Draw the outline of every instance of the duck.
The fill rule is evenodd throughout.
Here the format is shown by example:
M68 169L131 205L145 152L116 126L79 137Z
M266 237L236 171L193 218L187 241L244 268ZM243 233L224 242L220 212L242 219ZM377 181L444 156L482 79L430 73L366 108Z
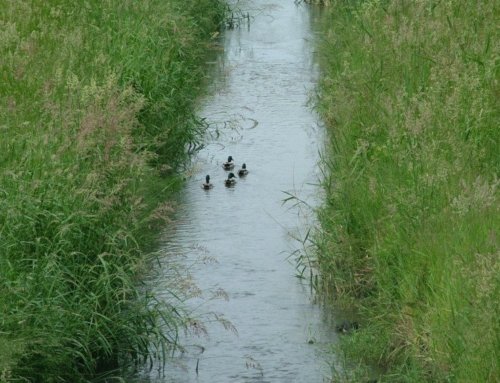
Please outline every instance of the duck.
M224 181L226 186L231 186L235 184L236 182L236 178L234 174L235 173L230 172L228 175L228 178Z
M336 328L337 332L341 333L345 333L344 334L349 332L352 330L358 330L360 329L360 325L358 322L344 321L339 324L336 325Z
M211 183L210 182L210 177L208 174L206 177L206 181L207 182L203 183L202 188L206 190L213 188L213 184Z
M222 166L225 170L230 170L234 168L234 164L232 156L229 156L227 162L224 162Z
M246 164L244 163L243 162L242 167L238 172L239 177L244 176L248 174L248 170L246 168Z

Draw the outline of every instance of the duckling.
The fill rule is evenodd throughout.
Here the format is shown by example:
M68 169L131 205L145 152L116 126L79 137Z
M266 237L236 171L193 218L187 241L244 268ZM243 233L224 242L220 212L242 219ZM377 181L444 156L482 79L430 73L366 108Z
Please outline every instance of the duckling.
M238 175L241 177L244 176L248 174L248 170L246 169L246 165L247 164L243 163L242 168L238 171Z
M229 156L227 162L224 162L222 166L224 170L230 170L234 168L234 164L232 156Z
M211 183L210 182L210 177L208 174L206 177L206 181L207 182L203 183L202 188L206 190L213 188L213 184Z
M236 182L236 178L234 174L235 173L230 172L228 175L228 178L224 181L226 186L231 186L235 184Z

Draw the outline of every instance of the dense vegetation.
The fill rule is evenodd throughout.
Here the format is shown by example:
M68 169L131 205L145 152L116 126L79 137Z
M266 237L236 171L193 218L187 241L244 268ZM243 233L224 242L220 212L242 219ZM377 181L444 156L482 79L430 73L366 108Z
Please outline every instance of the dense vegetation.
M319 214L323 230L314 238L318 248L317 260L322 271L322 290L338 304L357 307L363 319L362 329L345 340L343 347L349 356L384 365L388 373L381 381L410 382L491 382L500 380L500 250L500 193L499 189L500 99L500 1L367 0L363 1L332 0L324 38L319 47L323 76L319 89L318 109L328 125L331 141L324 159L326 202Z
M138 290L136 278L147 260L143 247L151 238L147 228L164 218L170 209L164 195L172 185L176 168L185 159L187 146L197 146L201 130L193 112L202 76L198 65L212 33L218 31L226 8L222 1L208 0L189 1L169 0L124 1L117 0L74 2L63 0L0 0L0 165L0 235L2 246L0 256L1 295L0 352L0 381L82 381L124 359L139 360L151 357L151 346L164 353L175 345L177 332L188 325L176 299L174 284L171 299L161 302Z

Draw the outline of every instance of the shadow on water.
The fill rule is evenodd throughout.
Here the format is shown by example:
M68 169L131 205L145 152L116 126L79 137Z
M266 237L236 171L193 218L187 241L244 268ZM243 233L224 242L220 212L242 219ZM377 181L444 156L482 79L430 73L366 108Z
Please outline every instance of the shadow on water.
M318 75L311 42L315 15L312 8L289 1L280 1L279 5L256 0L250 2L251 23L225 32L221 38L222 49L207 61L207 71L212 78L210 97L203 99L199 114L210 126L205 148L198 153L179 197L174 232L165 234L164 250L170 254L182 254L174 261L183 263L188 269L201 293L186 303L202 317L215 319L207 324L208 336L186 336L182 341L187 350L165 366L156 366L127 380L131 382L322 382L330 376L330 368L322 355L336 337L330 313L311 303L309 292L295 277L295 265L287 259L300 243L292 238L303 239L315 217L305 205L298 209L282 202L290 194L295 195L311 207L317 206L321 199L317 185L319 152L323 141L323 130L307 103L316 83ZM231 155L235 162L234 173L245 163L249 172L229 188L223 184L229 173L221 165ZM201 187L208 174L214 187L206 190ZM155 283L155 290L161 289L161 280ZM230 321L222 325L217 318ZM209 291L213 293L217 299L210 299ZM168 256L163 262L168 267ZM218 318L209 313L220 313Z

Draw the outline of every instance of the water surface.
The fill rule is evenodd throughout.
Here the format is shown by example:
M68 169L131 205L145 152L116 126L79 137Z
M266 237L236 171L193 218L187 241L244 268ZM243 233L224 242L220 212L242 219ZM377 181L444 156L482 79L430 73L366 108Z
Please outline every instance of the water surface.
M209 339L204 337L183 339L188 345L188 352L177 358L178 365L168 365L159 374L155 368L142 379L157 382L322 382L329 374L329 368L320 354L324 346L333 340L334 333L325 312L311 304L308 292L295 276L295 265L287 258L299 244L292 237L304 237L313 218L307 209L294 208L292 203L282 204L289 192L313 206L318 203L317 172L318 150L321 145L323 131L315 115L306 104L316 81L317 71L312 47L314 14L306 5L297 5L292 1L282 1L278 4L256 0L250 2L249 11L255 17L235 30L225 31L221 41L224 52L206 66L213 77L212 94L204 100L199 114L210 124L212 136L207 138L207 145L194 159L193 170L186 182L179 200L178 221L175 225L175 233L168 233L165 247L168 252L182 255L204 296L188 302L193 308L202 303L199 312L218 312L230 321L238 333L226 329L218 323L208 324ZM235 186L227 189L223 182L228 173L221 166L230 154L235 159L235 173L245 162L250 173L244 178L239 178ZM221 288L230 299L203 300ZM208 173L215 188L205 191L200 187ZM195 262L204 257L210 257L208 262Z

